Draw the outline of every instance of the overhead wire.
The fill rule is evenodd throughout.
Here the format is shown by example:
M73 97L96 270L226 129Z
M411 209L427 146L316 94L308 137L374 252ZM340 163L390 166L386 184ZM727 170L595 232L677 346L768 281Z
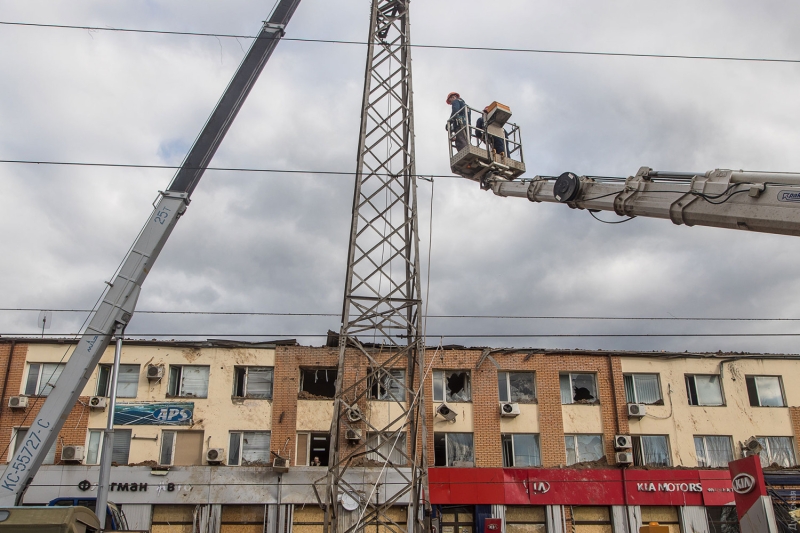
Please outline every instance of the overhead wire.
M427 338L590 338L656 338L695 337L699 338L708 337L729 337L733 338L746 337L800 337L800 333L597 333L576 333L560 334L548 333L496 334L459 333L447 334L426 332L423 336ZM239 337L300 338L309 338L326 337L326 334L284 333L239 333L235 332L213 333L202 332L186 333L153 332L145 333L133 333L125 332L125 338L130 339L147 337L151 338L162 337L201 337L216 338ZM70 337L80 335L79 333L25 333L1 332L0 337L14 337L19 338L32 336L36 338L49 337ZM404 339L408 337L404 334L396 334L393 338Z
M724 56L680 54L667 54L593 51L532 48L476 46L429 44L406 44L410 48L479 51L564 55L668 59L702 60L795 64L800 63L800 59L756 57ZM0 25L54 29L67 29L95 31L190 36L213 37L217 38L274 39L278 37L205 32L157 30L54 24L0 21ZM369 42L352 40L300 38L281 37L282 41L368 46Z

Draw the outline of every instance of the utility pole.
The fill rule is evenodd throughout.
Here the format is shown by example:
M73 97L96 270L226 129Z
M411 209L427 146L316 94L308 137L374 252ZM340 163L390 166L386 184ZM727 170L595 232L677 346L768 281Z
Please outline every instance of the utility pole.
M423 532L428 515L424 508L427 495L427 479L425 413L421 383L424 376L424 341L421 330L421 302L410 40L409 0L372 0L372 4L346 279L328 473L324 506L326 533L345 533L363 531ZM408 504L408 516L402 521L391 509L396 506ZM375 466L350 479L353 466Z

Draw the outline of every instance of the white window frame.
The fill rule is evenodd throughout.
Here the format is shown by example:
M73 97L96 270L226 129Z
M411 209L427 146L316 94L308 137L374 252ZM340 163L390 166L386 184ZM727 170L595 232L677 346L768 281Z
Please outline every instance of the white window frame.
M451 462L449 455L449 444L448 440L451 435L470 435L472 438L472 462L474 467L475 461L475 437L474 432L441 432L445 436L445 465L438 465L441 467L452 467ZM434 461L435 459L435 444L434 446ZM436 432L433 435L440 434L440 432Z
M599 437L601 442L601 450L603 453L599 458L590 460L591 461L596 461L602 459L605 455L605 451L602 434L583 434L580 433L576 434L564 434L565 442L565 455L567 450L566 439L570 438L573 439L573 448L575 449L576 461L575 463L568 464L569 467L572 464L578 464L586 461L579 461L580 457L580 452L578 446L578 437ZM568 453L567 458L568 460Z
M472 391L471 370L460 370L440 369L438 370L434 370L432 375L433 393L433 401L441 403L468 403L472 401ZM467 388L469 392L469 398L460 400L448 399L447 380L446 376L451 373L466 373L466 383L465 388ZM442 393L440 397L436 397L436 386L435 381L439 380L439 384L441 388Z
M638 439L638 453L634 453L634 466L647 466L672 467L672 462L671 449L669 439L669 435L633 435L632 438L634 441ZM665 441L667 464L665 465L658 463L648 463L645 454L645 447L642 438L662 437ZM636 449L635 446L632 451Z
M535 371L498 371L498 380L503 378L499 376L504 373L505 381L505 385L507 394L507 398L503 398L502 392L498 390L499 401L504 402L527 403L535 403L538 397L538 392L536 384L536 375ZM531 375L533 383L533 400L527 400L513 399L512 397L510 380L511 374L527 374Z
M695 439L702 439L704 456L703 458L697 457L698 468L722 468L727 467L727 464L720 466L712 466L711 463L708 450L708 446L706 440L708 437L717 438L726 438L729 445L731 459L735 459L732 441L732 437L727 435L693 435L693 443L695 446L695 453L697 453Z
M787 407L786 397L783 384L782 376L778 375L746 375L746 381L752 378L758 401L758 405L753 406L751 403L751 407ZM758 378L773 378L778 380L779 388L781 392L781 405L777 406L766 406L762 405L761 397L758 385Z
M248 463L248 465L242 465L244 452L244 435L247 434L257 433L270 435L270 443L269 447L271 448L271 431L253 431L237 430L229 432L229 438L228 462L228 466L248 466L253 463ZM239 440L239 455L237 463L232 463L230 460L230 453L233 451L230 448L230 442L232 437L238 434ZM271 463L272 454L268 448L267 453L267 463Z
M634 400L631 402L627 397L627 388L625 388L626 399L627 403L644 403L639 400L639 394L636 383L636 376L655 376L656 378L659 398L656 402L664 400L660 378L660 373L644 372L640 372L638 373L627 373L623 374L623 386L625 378L630 377L632 382L632 388L634 396Z
M87 434L85 447L86 453L85 455L84 464L89 465L99 465L102 453L104 434L104 430L100 429L88 429ZM96 461L92 462L89 461L89 455L91 451L91 447L92 433L100 434L99 435L96 453Z
M792 461L785 467L790 467L795 466L797 462L794 443L794 437L788 436L758 436L757 438L764 448L759 454L762 463L762 467L771 466L774 458L771 449L770 440L778 438L789 439L791 454L792 452ZM766 456L762 455L766 452Z
M65 363L39 362L28 362L28 371L26 375L24 394L27 396L39 396L44 397L48 396L66 365ZM45 365L56 365L60 370L55 381L51 382L52 386L49 390L44 390L42 389L48 385L42 383ZM38 365L36 384L33 393L28 392L28 384L30 380L30 375L33 365ZM48 380L56 373L52 372L47 377Z
M176 376L177 384L175 390L175 394L169 395L167 397L174 397L206 399L208 398L208 390L210 379L210 365L169 365L168 390L172 389L173 369L178 369ZM204 396L199 396L191 394L186 395L183 389L183 370L190 367L195 368L205 368L209 370L206 376L206 391Z
M377 396L373 394L372 390L375 384L375 374L371 372L368 381L368 391L369 399L373 401L392 401L402 403L406 401L406 391L405 387L406 379L406 373L405 369L396 368L386 369L388 373L382 373L386 380L379 387L385 384L389 384L385 388L383 395L378 394ZM400 398L394 396L393 388L399 388ZM376 369L378 372L380 369Z
M584 375L592 376L594 384L594 401L588 403L591 405L599 404L599 391L597 374L593 372L559 372L559 388L561 397L562 405L571 405L579 403L574 398L574 387L573 376ZM564 402L564 398L561 392L561 376L565 376L569 376L570 386L570 395L569 402Z
M516 445L514 437L522 435L531 436L535 436L538 448L539 464L535 465L522 466L522 468L536 467L541 466L541 439L539 433L505 433L501 435L501 445L505 447L505 439L511 442L511 454L510 458L512 464L504 467L509 468L516 467Z
M234 374L233 393L232 397L237 398L241 398L261 400L272 400L274 393L274 388L275 384L274 379L274 367L268 366L262 366L252 365L248 366L242 365L238 365L234 367ZM251 370L264 371L269 370L272 375L272 384L269 396L250 396L248 393L248 379ZM237 381L237 372L239 372L244 370L243 395L236 395Z
M719 407L726 406L726 400L722 380L719 374L685 374L685 386L687 386L687 400L690 406ZM711 404L701 403L695 379L697 376L708 377L716 377L720 393L721 403L719 404ZM691 403L691 393L686 382L690 377L694 382L694 388L697 395L697 404Z
M107 364L99 364L98 368L96 396L110 397L110 390L112 381L111 376L113 365ZM136 398L138 394L138 388L141 365L137 364L120 364L120 375L122 375L123 367L136 367L137 369L136 374L137 378L135 391L133 396L125 395L121 395L119 389L119 379L118 377L117 392L117 398ZM101 391L100 388L100 373L104 370L108 372L108 377L105 390Z
M392 452L383 455L388 455L389 463L398 466L403 466L407 464L406 456L408 452L406 444L407 436L405 432L398 434L389 433L373 432L367 432L367 443L373 446L373 448L367 447L367 459L382 463L384 460L378 454L378 452L384 452L389 450L380 450L384 447L388 447L393 450L398 450L398 454L402 453L399 458L399 462L391 462ZM374 438L377 442L378 446L374 447Z
M26 433L31 428L23 426L20 427L12 427L11 440L8 447L9 452L7 462L12 462L17 452L16 446L16 442L19 432ZM43 465L49 465L56 464L60 458L56 457L57 445L57 440L52 447L53 457L52 462L47 462L47 458L50 453L50 450L45 456Z
M158 463L162 466L172 466L174 462L175 450L176 446L177 434L177 430L162 430L161 436L161 440L159 448L159 459ZM170 453L169 462L167 463L162 462L164 449L163 450L164 446L168 439L171 441L171 449Z

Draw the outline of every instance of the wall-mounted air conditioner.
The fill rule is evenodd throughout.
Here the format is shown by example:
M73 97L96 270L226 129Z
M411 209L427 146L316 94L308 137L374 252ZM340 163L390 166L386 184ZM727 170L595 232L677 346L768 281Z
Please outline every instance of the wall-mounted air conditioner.
M85 446L80 446L66 445L62 447L61 458L64 461L83 461L85 456Z
M500 402L500 417L517 417L520 413L519 403L508 402Z
M103 410L107 407L107 403L108 399L106 397L98 396L91 396L88 403L90 408L94 409Z
M151 364L147 366L147 371L146 375L148 380L159 380L163 378L164 372L164 367L160 365L155 365Z
M224 460L224 448L209 448L206 452L206 461L210 464L222 464Z
M8 407L13 409L18 408L27 408L28 404L28 397L24 396L11 396L8 401Z
M630 452L616 452L615 459L617 464L633 464L633 454Z
M628 404L627 409L628 407L628 416L638 418L644 417L646 413L646 404Z
M632 449L632 437L628 435L616 435L614 441L615 449L617 450Z
M446 420L453 422L456 420L457 415L455 411L450 408L447 404L443 403L436 410L436 414L442 417Z
M361 441L362 437L362 431L359 429L347 429L345 434L345 438L349 441L353 442L357 442Z

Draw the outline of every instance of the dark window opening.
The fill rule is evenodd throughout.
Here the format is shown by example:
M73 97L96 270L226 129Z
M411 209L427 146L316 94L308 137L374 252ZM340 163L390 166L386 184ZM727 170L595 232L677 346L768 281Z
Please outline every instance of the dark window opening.
M330 447L330 435L326 433L310 433L309 457L311 466L328 466L329 453Z
M468 371L447 371L437 370L433 372L433 383L434 401L441 402L467 402L471 401L471 392L470 375Z
M299 399L305 399L334 398L335 394L337 371L335 368L313 368L309 369L300 369L300 390Z

